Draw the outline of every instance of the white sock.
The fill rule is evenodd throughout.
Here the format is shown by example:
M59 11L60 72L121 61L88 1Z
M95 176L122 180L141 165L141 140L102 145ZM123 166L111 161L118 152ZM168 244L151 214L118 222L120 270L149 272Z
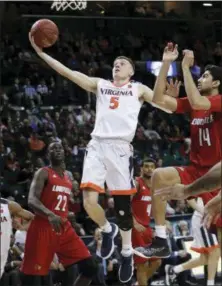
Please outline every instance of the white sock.
M167 239L166 230L166 226L164 225L157 225L155 226L156 236L164 239Z
M106 223L101 227L100 227L102 231L108 233L112 231L112 228L109 222L110 221L106 221Z
M120 233L122 238L122 249L121 254L124 256L130 256L132 253L132 243L131 239L132 233L132 229L127 231L124 231L120 229Z
M215 285L214 280L207 280L207 286L210 286Z
M179 266L175 266L173 269L176 274L183 272L184 270L182 266L183 265L177 265Z

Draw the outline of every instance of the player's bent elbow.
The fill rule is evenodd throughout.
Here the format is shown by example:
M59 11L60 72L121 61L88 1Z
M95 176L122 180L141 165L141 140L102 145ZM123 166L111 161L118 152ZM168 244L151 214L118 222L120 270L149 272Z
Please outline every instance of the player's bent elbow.
M158 99L157 98L154 93L152 100L153 103L158 104L156 105L164 104L164 99L161 100L161 101Z

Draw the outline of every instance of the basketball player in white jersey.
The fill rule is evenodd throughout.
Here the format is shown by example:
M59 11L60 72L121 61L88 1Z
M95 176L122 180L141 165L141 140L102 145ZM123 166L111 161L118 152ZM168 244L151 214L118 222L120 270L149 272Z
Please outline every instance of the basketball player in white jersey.
M12 221L13 217L18 217L27 220L32 220L34 217L34 215L28 211L24 210L20 205L15 202L5 200L0 197L0 223L1 221L0 227L1 225L0 232L0 242L1 246L0 259L0 279L2 275L3 274L5 265L7 261L9 248L10 248L10 243L12 231Z
M122 283L129 282L133 274L133 253L131 239L131 234L133 223L131 209L130 196L137 192L133 180L133 149L130 143L134 137L137 125L139 111L144 101L152 104L153 91L148 87L142 84L129 81L135 72L134 64L131 59L122 56L115 59L113 67L113 82L99 78L93 78L79 72L71 70L42 51L34 42L33 38L29 34L29 38L32 46L40 57L50 66L61 75L67 78L82 88L97 95L95 128L91 134L92 138L87 147L84 162L83 172L81 186L83 190L84 206L90 218L98 224L102 231L103 238L101 252L101 257L107 259L111 256L114 250L114 239L118 232L118 228L114 223L109 223L105 216L104 210L98 203L98 195L104 192L104 183L106 182L108 188L114 196L116 213L122 241L122 262L119 272L119 278Z
M165 285L172 285L177 276L180 273L200 266L207 265L207 271L208 273L206 286L215 285L215 281L214 281L217 270L220 253L219 244L216 235L211 231L205 228L202 223L203 219L204 211L204 205L203 201L201 197L196 199L187 200L188 204L194 209L194 211L191 222L191 229L194 240L191 247L192 250L200 254L197 258L193 258L186 262L182 264L174 266L170 265L165 265L165 274L166 272L165 281Z

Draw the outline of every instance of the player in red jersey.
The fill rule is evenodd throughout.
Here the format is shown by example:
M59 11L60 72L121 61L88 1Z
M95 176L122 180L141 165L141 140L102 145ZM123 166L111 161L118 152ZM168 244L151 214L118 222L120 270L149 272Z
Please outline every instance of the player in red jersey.
M214 165L221 160L221 154L222 150L221 145L221 116L222 72L222 68L215 66L207 66L203 74L198 81L198 86L195 85L190 69L194 62L194 57L192 51L185 50L182 66L185 88L187 94L187 98L178 99L165 95L166 81L168 70L172 62L177 59L178 55L177 47L170 44L165 48L163 56L163 63L161 67L160 72L155 85L153 100L155 103L176 113L189 113L191 118L190 126L191 136L190 166L182 167L174 167L160 168L155 171L152 178L152 191L168 186L172 186L179 183L187 185L203 175ZM170 252L166 237L165 215L166 207L166 202L162 201L160 197L154 196L152 201L153 213L156 225L156 237L150 247L138 249L143 257L157 257L162 258L170 256Z
M186 199L191 196L196 196L201 194L211 192L212 190L221 188L222 182L221 183L222 175L222 163L220 162L214 166L204 175L189 185L177 184L171 187L166 187L155 191L155 196L160 196L162 200L177 200ZM209 227L215 219L217 219L221 216L222 210L221 190L217 195L206 204L205 209L205 215L206 219L205 222L207 227Z
M151 243L153 235L151 227L149 226L151 213L152 203L151 192L150 188L151 184L151 178L152 174L156 167L156 162L152 159L147 159L143 161L141 169L141 176L136 179L136 183L137 193L133 196L131 204L133 217L134 226L132 230L132 244L133 248L140 246L145 246ZM137 280L140 286L147 285L147 281L152 277L155 272L161 265L161 261L156 259L152 259L149 261L136 255L134 257L134 262L136 266L137 272Z
M222 163L220 162L214 166L204 175L189 185L177 184L171 187L167 187L156 191L154 196L159 196L163 200L167 200L172 199L176 200L185 199L191 196L195 196L206 193L206 194L210 192L214 189L221 188L222 180L221 182L222 176ZM221 246L222 218L222 203L221 190L215 197L210 199L205 206L205 214L204 225L209 228L211 224L215 222L218 229L218 237L219 243Z
M92 276L96 273L96 268L94 262L91 257L90 253L85 245L75 232L68 220L68 203L72 187L72 183L64 170L64 149L60 143L50 143L48 150L50 162L50 166L39 169L35 174L34 178L31 185L28 199L29 205L35 213L35 217L28 230L25 248L25 253L21 271L22 286L35 285L33 286L41 285L40 279L44 276L48 276L49 267L56 252L60 262L64 267L66 272L64 276L66 281L62 281L64 286L72 286L74 282L72 266L77 262L81 273L74 285L83 286L90 285Z

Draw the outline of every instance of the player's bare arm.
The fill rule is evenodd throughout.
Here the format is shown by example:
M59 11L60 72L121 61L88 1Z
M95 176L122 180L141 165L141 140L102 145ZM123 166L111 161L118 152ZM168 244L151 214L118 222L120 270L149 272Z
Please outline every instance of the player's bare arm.
M34 215L30 212L22 208L18 203L14 202L11 202L11 200L8 204L9 210L12 217L18 217L28 221L32 220L34 217Z
M221 217L222 211L221 190L217 196L216 196L207 203L204 208L204 220L203 224L208 228L210 228L210 227L213 222L217 223L215 222Z
M31 208L36 212L45 216L48 217L48 216L53 213L41 203L40 199L43 189L44 186L47 181L48 177L48 173L47 170L43 169L39 169L35 174L32 182L30 188L28 199L28 203L30 207Z
M184 82L186 93L190 103L193 109L198 110L206 110L210 109L211 105L211 104L207 97L201 95L193 79L190 69L193 66L194 62L194 55L193 51L188 50L184 50L183 52L184 56L182 63L182 68L183 72Z
M39 56L41 58L53 69L61 75L67 78L79 86L87 91L91 92L96 93L97 88L97 84L99 80L100 79L96 78L90 77L82 73L75 71L73 71L65 66L61 63L53 58L47 54L43 52L43 50L34 43L34 39L29 32L29 39L32 46L36 52Z
M153 106L164 111L168 113L172 113L172 111L164 105L162 104L157 104L154 102L153 101L153 91L147 86L141 84L139 88L140 101L141 100L142 100L149 103Z
M37 213L44 216L45 217L47 217L53 228L56 232L60 232L61 227L63 222L61 218L55 214L43 205L40 199L43 189L48 178L48 173L46 169L39 169L35 174L32 182L30 188L28 199L28 203L30 207L31 208Z
M221 187L222 180L221 179L222 163L220 162L213 167L203 176L189 185L185 186L184 192L185 196L188 195L198 195L205 192L210 192Z
M179 94L180 82L177 82L175 86L174 84L173 94L166 93L166 90L167 76L169 68L172 62L176 60L178 56L178 52L177 45L174 47L170 42L164 49L162 65L154 87L153 96L152 100L154 104L158 105L173 112L176 111L177 107L177 102L176 98ZM171 81L171 85L167 85L169 86L171 90L173 85Z

